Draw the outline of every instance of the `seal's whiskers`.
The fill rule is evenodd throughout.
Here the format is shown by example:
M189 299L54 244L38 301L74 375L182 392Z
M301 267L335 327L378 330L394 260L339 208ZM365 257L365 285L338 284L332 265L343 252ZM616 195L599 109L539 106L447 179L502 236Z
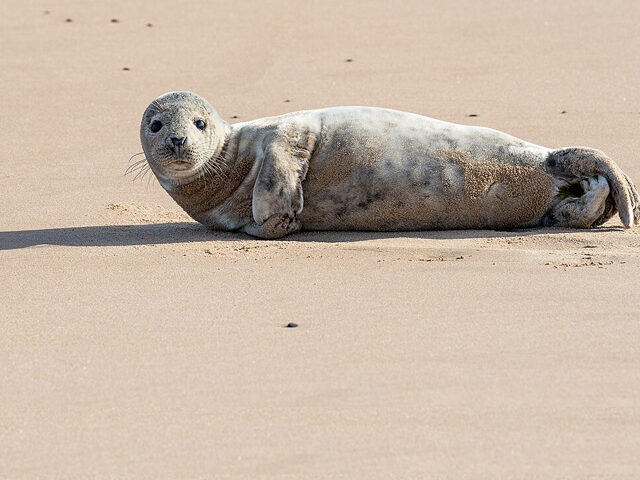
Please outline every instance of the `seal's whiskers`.
M147 159L145 158L143 159L138 161L128 166L124 174L125 175L131 174L131 173L143 168L148 165Z
M145 165L140 169L138 171L134 177L133 179L134 183L139 177L143 178L150 169L150 167L149 165Z
M130 162L136 157L140 155L144 155L144 152L139 152L135 154L130 157L128 163L132 163ZM145 159L146 161L146 158Z

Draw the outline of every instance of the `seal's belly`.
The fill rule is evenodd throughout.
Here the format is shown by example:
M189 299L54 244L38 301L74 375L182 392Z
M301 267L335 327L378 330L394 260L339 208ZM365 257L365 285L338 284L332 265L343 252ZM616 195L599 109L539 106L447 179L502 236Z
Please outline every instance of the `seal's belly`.
M422 135L418 130L412 135L391 131L384 135L361 135L362 127L345 142L344 130L340 137L342 144L324 144L310 161L307 176L303 183L304 207L299 217L304 228L312 230L407 230L430 229L499 228L533 225L539 222L551 203L554 180L539 165L547 150L503 134L491 142L481 138L477 146L464 140L464 136L456 132L445 135L430 126Z
M421 176L411 176L410 172L399 172L397 177L367 174L357 171L337 184L327 185L317 191L313 187L314 178L308 183L309 192L305 193L304 208L299 216L304 228L316 230L397 230L482 228L506 228L537 224L549 207L552 198L553 178L543 172L531 168L507 165L483 164L462 165L458 164L436 165L428 161Z

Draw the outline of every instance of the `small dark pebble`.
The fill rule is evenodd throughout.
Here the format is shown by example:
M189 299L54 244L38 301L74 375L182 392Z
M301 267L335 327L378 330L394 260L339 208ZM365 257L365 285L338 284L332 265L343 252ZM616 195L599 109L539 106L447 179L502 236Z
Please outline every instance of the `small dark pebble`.
M287 324L287 328L294 328L298 327L298 324L293 322L291 322Z
M353 59L352 58L348 58L344 61L348 63L353 62Z
M563 110L559 113L561 114L565 114L568 112L565 110Z
M128 67L123 67L122 70L125 71L130 71L130 68Z
M111 21L111 23L119 23L119 20L115 18L112 18Z
M586 245L582 247L585 248L590 249L597 248L598 248L597 245Z
M240 118L236 115L234 115L229 118L235 119Z
M70 18L68 18L64 21L67 23L71 23L72 21L72 19Z
M471 114L466 115L469 117L477 117L480 115L473 113Z
M150 23L147 23L146 25L147 27L151 27L154 25Z
M289 99L285 99L284 102L287 103L291 102L291 100Z

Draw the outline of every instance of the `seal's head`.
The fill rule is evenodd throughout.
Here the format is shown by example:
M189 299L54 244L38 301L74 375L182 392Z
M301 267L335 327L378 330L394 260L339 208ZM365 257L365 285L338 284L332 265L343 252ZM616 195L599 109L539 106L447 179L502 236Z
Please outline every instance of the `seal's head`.
M187 183L200 176L206 171L211 160L219 158L228 134L228 125L205 99L192 92L178 91L167 93L157 98L148 106L143 115L140 130L141 143L149 165L165 188L169 186Z

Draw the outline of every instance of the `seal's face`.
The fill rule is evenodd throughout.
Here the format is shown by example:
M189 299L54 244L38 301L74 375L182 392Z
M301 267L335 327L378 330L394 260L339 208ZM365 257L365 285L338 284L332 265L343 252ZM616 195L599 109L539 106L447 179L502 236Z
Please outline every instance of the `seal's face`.
M161 183L171 185L184 183L200 175L205 171L210 160L218 157L224 143L226 132L226 124L208 102L193 92L170 92L159 97L148 106L143 116L140 129L141 143L149 164Z

